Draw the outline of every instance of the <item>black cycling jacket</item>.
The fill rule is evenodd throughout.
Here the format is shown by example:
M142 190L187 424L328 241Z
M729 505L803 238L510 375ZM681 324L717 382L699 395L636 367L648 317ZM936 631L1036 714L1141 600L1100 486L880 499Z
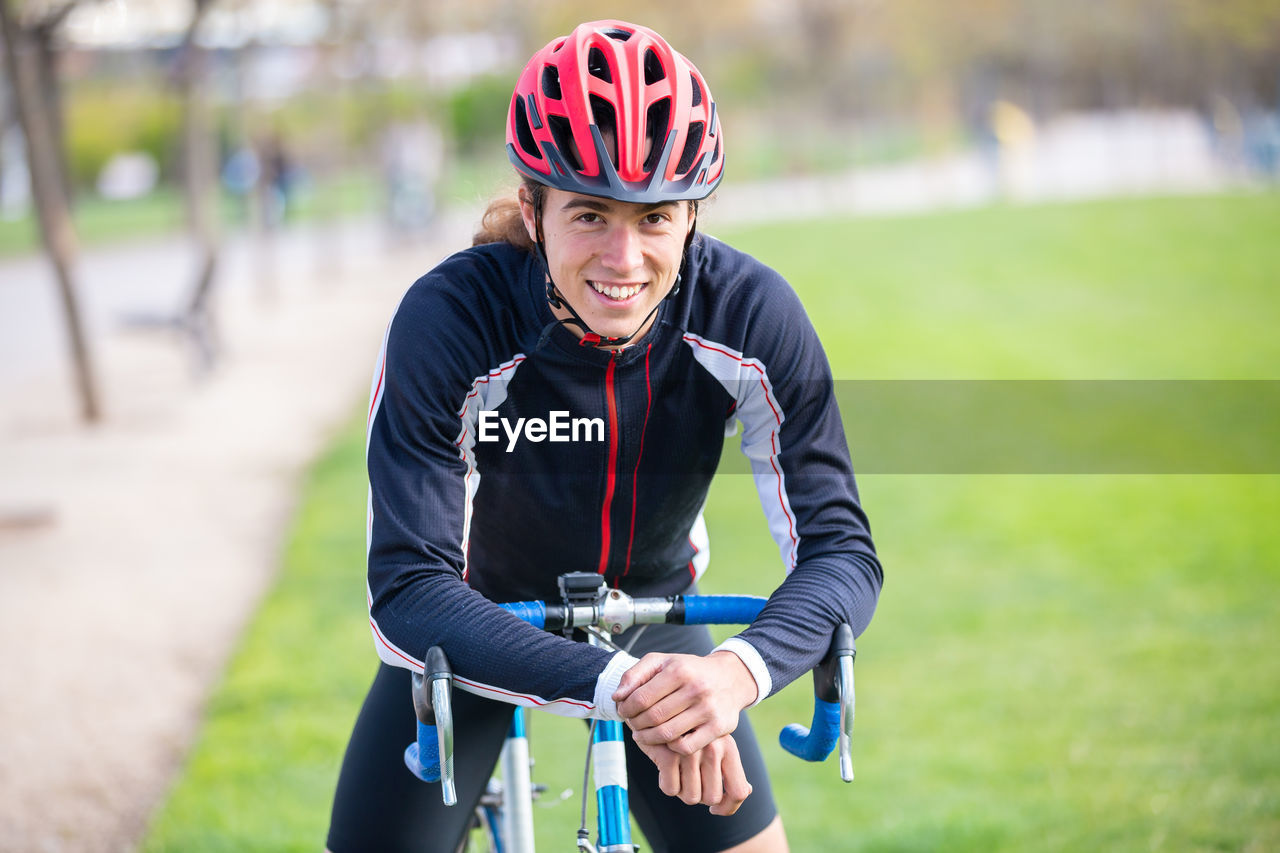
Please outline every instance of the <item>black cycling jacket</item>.
M664 302L649 333L616 354L582 346L570 331L558 326L539 349L539 336L554 319L545 299L543 267L534 255L503 243L475 247L448 258L407 290L389 326L373 380L368 429L368 603L377 652L389 664L420 670L427 647L442 645L462 689L575 716L616 717L610 694L632 659L534 629L490 602L557 598L556 577L566 571L598 571L612 585L636 595L668 595L683 591L704 572L710 550L701 511L727 435L742 428L741 444L786 575L756 622L726 644L753 672L761 700L811 668L823 656L835 625L848 620L859 635L871 619L883 577L858 497L827 360L798 298L782 276L745 254L702 234L690 246L681 291Z

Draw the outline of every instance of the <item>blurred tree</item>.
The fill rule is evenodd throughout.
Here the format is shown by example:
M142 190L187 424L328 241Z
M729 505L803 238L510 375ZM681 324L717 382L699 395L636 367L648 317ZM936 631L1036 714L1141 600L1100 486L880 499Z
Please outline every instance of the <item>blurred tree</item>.
M1182 37L1180 47L1188 60L1187 71L1193 85L1198 84L1197 96L1204 102L1215 94L1223 94L1248 106L1280 109L1280 4L1272 0L1176 0L1170 12Z
M211 301L219 254L219 239L216 208L217 196L218 155L208 106L207 51L198 41L199 30L215 0L194 0L191 16L178 51L177 80L183 103L182 136L183 187L188 226L195 243L197 271L188 303L177 324L188 333L197 357L197 368L202 371L210 369L216 356L217 344Z
M460 153L465 156L480 156L492 142L504 137L508 107L512 98L512 83L511 74L485 76L458 90L449 98L447 104L449 127Z
M51 142L57 155L54 159L58 166L59 188L67 200L68 205L72 203L73 186L67 165L66 126L63 93L57 66L57 47L55 43L58 32L66 18L78 3L73 0L44 9L25 29L35 54L34 66L38 76L42 99L49 119Z
M82 418L89 423L99 420L101 415L95 373L85 337L73 276L76 251L76 242L62 146L58 134L62 122L53 116L57 102L48 100L54 70L51 51L52 33L58 23L65 19L66 11L60 7L37 18L35 24L23 24L10 5L10 0L0 0L0 34L3 38L6 69L13 91L15 105L25 142L32 189L43 243L54 270L66 318Z

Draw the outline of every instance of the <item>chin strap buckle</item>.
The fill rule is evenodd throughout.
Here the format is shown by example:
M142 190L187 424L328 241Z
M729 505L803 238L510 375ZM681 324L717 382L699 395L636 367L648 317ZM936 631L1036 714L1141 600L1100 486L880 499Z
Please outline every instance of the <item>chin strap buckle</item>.
M593 332L586 332L581 338L579 342L580 346L589 347L596 347L628 341L633 336L619 337L605 337Z

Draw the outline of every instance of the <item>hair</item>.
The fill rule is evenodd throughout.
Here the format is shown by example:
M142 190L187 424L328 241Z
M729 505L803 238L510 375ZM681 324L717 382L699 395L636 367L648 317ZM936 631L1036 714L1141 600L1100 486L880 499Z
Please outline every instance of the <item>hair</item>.
M503 195L490 201L481 219L480 226L471 239L473 246L489 243L504 242L532 253L536 247L527 230L523 219L518 195ZM544 185L528 178L522 178L520 189L524 190L536 208L540 208L547 189ZM700 204L698 200L688 200L690 215L696 215ZM707 199L700 203L705 204L712 199Z
M534 251L534 244L524 224L518 195L512 194L501 196L490 201L482 217L479 229L473 234L472 245L499 242L505 242L529 252ZM520 185L537 207L545 193L545 187L541 184L525 177Z

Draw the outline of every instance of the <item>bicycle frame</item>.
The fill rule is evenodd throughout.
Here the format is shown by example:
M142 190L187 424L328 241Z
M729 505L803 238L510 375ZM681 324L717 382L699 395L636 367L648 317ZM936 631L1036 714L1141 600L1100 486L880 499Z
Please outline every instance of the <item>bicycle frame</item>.
M512 722L499 761L503 782L503 806L500 813L499 829L502 837L501 851L515 853L534 853L533 840L534 836L532 807L533 793L530 768L530 756L525 709L517 707L512 715ZM527 838L527 844L520 843Z
M500 605L529 623L549 631L583 628L592 644L614 647L609 637L637 624L750 624L764 606L765 599L752 596L673 596L665 598L633 598L618 590L608 590L598 574L576 573L560 577L562 603L519 602ZM789 725L779 734L782 747L806 761L822 761L839 745L841 778L852 782L851 737L854 714L853 662L856 652L851 628L846 624L839 626L828 654L814 671L815 703L812 726ZM445 805L454 805L452 713L449 691L452 675L442 650L435 646L427 653L423 675L413 674L414 702L418 717L418 739L405 750L405 763L421 780L441 782ZM587 853L633 853L622 722L602 720L593 725L590 750L597 805L597 844L593 846L585 831L578 832L578 849ZM532 791L523 708L517 708L500 761L503 777L503 809L499 850L503 853L533 853Z

